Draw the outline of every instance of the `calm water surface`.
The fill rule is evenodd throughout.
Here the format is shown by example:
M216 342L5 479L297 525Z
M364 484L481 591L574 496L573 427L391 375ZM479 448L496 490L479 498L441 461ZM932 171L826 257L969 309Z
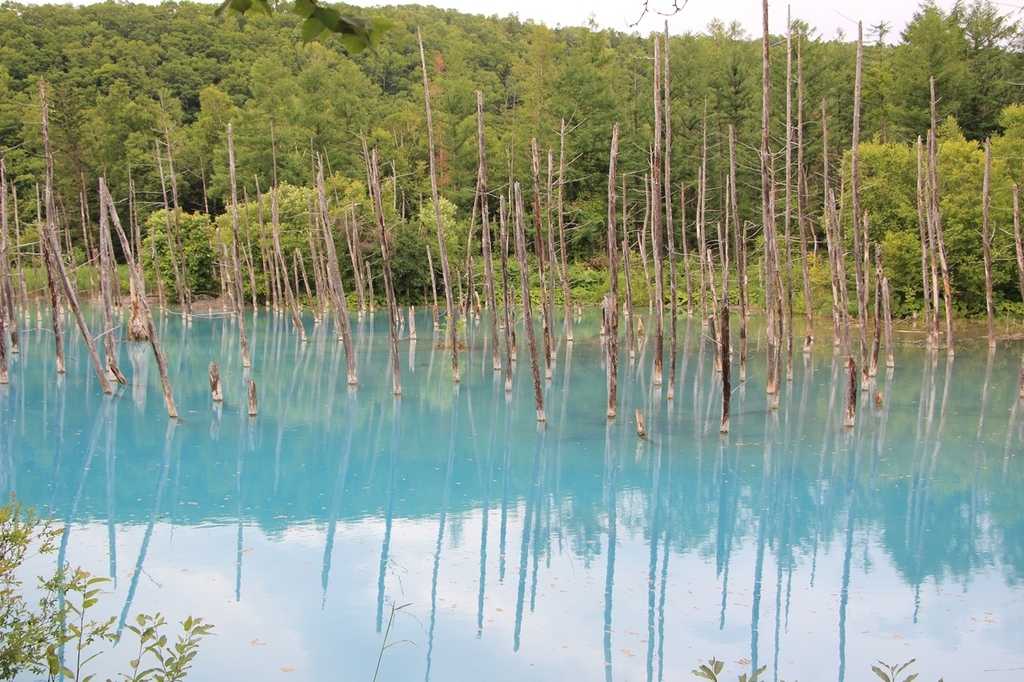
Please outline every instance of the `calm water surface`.
M51 330L22 330L22 353L13 359L10 387L0 388L0 493L13 492L67 524L63 557L111 580L96 614L126 619L160 611L172 622L197 614L215 624L216 636L204 641L191 677L198 680L371 680L389 621L393 621L378 680L678 680L711 655L726 660L730 677L768 663L770 679L872 679L871 662L915 659L923 679L1024 679L1024 409L1016 394L1022 344L1003 344L992 357L983 345L961 346L954 361L907 346L862 401L855 429L841 428L842 392L830 343L819 343L811 357L798 356L776 413L766 411L762 339L753 337L748 381L734 389L732 434L719 437L720 383L699 324L681 320L677 388L672 402L651 381L651 346L621 357L619 419L605 420L605 382L595 314L576 323L574 345L560 341L552 376L545 386L547 425L537 426L524 338L512 394L492 370L487 321L470 326L459 387L452 384L449 353L435 347L428 314L418 318L419 341L401 341L403 397L392 397L385 312L354 321L360 384L347 388L343 349L330 328L317 328L303 346L285 318L262 312L247 323L253 350L252 374L242 374L235 324L227 317L197 317L187 329L174 314L159 320L181 422L168 422L149 346L119 344L120 364L132 383L115 398L103 397L77 332L69 334L68 375L57 381ZM90 670L109 676L128 669L129 647L121 644L94 662ZM209 401L208 362L219 362L227 401L219 411ZM259 417L246 416L243 383L251 375L260 389ZM634 409L644 410L650 441L635 436Z

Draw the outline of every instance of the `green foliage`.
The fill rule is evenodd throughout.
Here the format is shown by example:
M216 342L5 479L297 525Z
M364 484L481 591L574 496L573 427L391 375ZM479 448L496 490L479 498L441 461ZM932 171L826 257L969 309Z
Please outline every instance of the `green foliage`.
M23 589L23 576L39 559L54 553L65 530L42 518L13 499L0 507L0 680L12 680L22 672L88 682L94 675L83 675L88 664L119 639L113 628L115 618L95 622L89 615L100 599L107 579L91 575L80 568L57 564L49 577L40 576L35 590L39 595L33 603L27 598ZM139 638L138 656L130 662L131 673L118 676L125 681L160 680L168 682L184 679L203 638L211 634L212 627L199 618L188 617L182 624L182 634L169 646L163 616L138 615L135 625L126 627Z
M218 257L213 228L207 217L199 214L180 213L176 216L161 209L151 214L144 224L148 234L143 241L142 256L147 279L155 285L158 268L166 290L173 290L175 266L181 273L182 263L177 243L179 240L184 254L184 265L189 288L193 295L220 291L216 271ZM172 261L171 247L173 243L175 254ZM154 251L156 258L154 266Z
M167 621L158 613L154 616L140 614L134 623L125 627L139 638L137 656L130 661L131 674L122 675L123 679L130 682L139 682L150 679L166 682L176 682L185 678L193 660L198 653L200 641L211 633L213 625L205 624L202 618L187 617L181 624L182 632L174 643L170 643L163 631Z
M352 52L359 52L376 45L382 33L393 25L383 19L370 19L341 14L335 9L318 4L315 0L295 0L291 12L303 19L301 30L303 41L322 40L333 33L339 35L346 49ZM251 11L268 15L272 14L274 6L269 0L225 0L216 10L216 14L233 13L242 14Z
M22 671L44 674L50 671L53 654L52 646L60 645L64 631L62 623L64 612L59 602L59 571L46 581L41 580L42 594L34 604L28 601L22 589L22 565L29 559L37 555L49 555L55 551L62 530L41 519L21 504L12 500L0 508L0 679L9 680Z

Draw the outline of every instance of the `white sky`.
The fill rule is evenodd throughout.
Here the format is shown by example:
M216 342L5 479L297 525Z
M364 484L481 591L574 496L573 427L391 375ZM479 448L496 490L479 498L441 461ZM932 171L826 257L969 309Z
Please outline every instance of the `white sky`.
M515 12L522 20L530 19L551 26L585 25L592 12L599 27L627 31L637 30L643 33L663 29L665 18L650 10L642 22L634 28L643 11L643 0L516 0L510 3L505 0L420 0L426 3L470 13L505 16ZM863 21L867 39L868 28L884 21L890 25L889 42L898 41L900 33L921 5L920 0L791 0L789 4L793 18L805 21L823 38L833 38L841 28L848 39L856 39L857 21ZM670 32L675 34L704 32L709 21L717 18L724 22L739 21L751 38L761 34L761 0L685 0L677 0L683 7L681 11L668 18ZM787 4L782 0L769 0L769 27L774 34L785 33ZM649 0L650 9L668 13L672 8L672 0ZM1008 13L1019 9L1024 1L1015 3L1003 1L995 3ZM936 4L947 12L952 6L954 0L938 0Z

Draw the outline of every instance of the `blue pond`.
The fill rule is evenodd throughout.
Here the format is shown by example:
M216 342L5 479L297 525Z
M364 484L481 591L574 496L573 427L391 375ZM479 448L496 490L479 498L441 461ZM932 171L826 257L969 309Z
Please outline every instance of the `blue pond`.
M174 313L158 318L181 421L168 421L149 345L119 343L120 365L131 383L114 398L103 397L77 332L68 332L68 374L57 380L52 335L32 318L6 387L0 387L0 488L67 523L62 558L110 580L95 615L124 619L159 611L171 622L198 614L214 624L216 636L204 640L190 677L199 680L371 680L383 649L378 680L679 680L712 655L725 661L729 680L767 663L767 679L872 680L871 663L916 660L922 678L1013 680L1024 678L1024 404L1016 397L1022 345L962 345L953 361L911 345L897 348L895 371L881 369L871 392L862 394L855 428L842 428L842 370L828 341L798 356L776 412L766 409L763 338L753 333L747 382L734 381L732 432L719 436L720 380L700 322L681 320L675 399L651 383L652 344L641 343L634 359L621 349L618 419L605 419L606 390L597 315L591 311L575 324L575 343L566 345L559 325L557 358L545 389L547 424L537 423L524 335L511 394L492 367L488 318L469 324L460 385L452 384L449 352L437 347L428 313L418 316L419 341L400 341L402 398L392 396L386 312L352 318L360 385L346 386L344 351L329 324L319 326L302 345L287 318L263 311L247 320L254 366L243 373L235 323L228 315L197 316L188 326ZM110 677L127 670L132 648L121 643L92 662L87 670ZM207 365L219 362L226 402L216 410L209 397ZM259 387L259 416L247 416L243 388L250 377ZM636 437L635 409L643 410L649 440Z

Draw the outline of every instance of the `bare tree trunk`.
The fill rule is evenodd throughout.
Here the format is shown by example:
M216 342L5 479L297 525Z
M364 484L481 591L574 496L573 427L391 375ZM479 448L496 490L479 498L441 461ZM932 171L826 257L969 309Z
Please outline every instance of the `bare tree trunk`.
M229 171L231 190L231 211L233 238L232 261L234 275L236 310L238 322L243 368L250 368L251 364L245 325L245 318L243 291L241 279L240 246L237 185L235 173L235 166L232 124L227 123L227 139L229 159Z
M501 254L503 291L503 312L505 363L505 391L509 393L512 389L512 366L515 350L513 300L510 282L508 263L509 251L509 237L506 220L507 214L507 209L504 195L500 195L499 202L500 250Z
M307 341L306 334L299 310L294 297L280 243L280 225L278 191L276 187L270 191L271 201L271 224L273 244L274 258L282 274L283 285L288 305L292 313L293 326L298 330L302 343Z
M514 191L516 222L516 248L519 265L524 324L526 330L531 363L531 369L533 378L535 403L538 423L546 421L535 334L532 316L532 304L530 299L529 282L529 271L525 243L525 226L522 196L520 186L518 182L514 186Z
M251 417L256 417L258 413L258 409L257 388L254 380L250 378L246 381L247 387L247 394L248 416Z
M774 170L769 147L770 103L770 68L769 53L770 37L768 29L768 0L762 0L762 128L760 154L762 197L762 214L765 238L765 297L768 326L766 337L768 358L766 387L770 409L776 409L781 385L781 341L779 312L780 298L778 290L779 280L778 244L774 212L775 208Z
M707 251L706 230L707 161L707 115L706 104L702 125L702 135L700 165L698 171L698 187L697 196L696 227L700 274L700 294L702 326L706 326L708 321L707 290L707 275L705 269L705 256Z
M722 376L722 388L723 394L720 433L725 434L729 432L730 428L731 384L730 341L730 311L728 295L728 277L723 280L723 292L721 310L721 324L719 349L718 349L720 360Z
M1022 299L1024 299L1024 239L1022 239L1020 202L1020 192L1018 184L1014 182L1013 189L1013 214L1015 245L1019 279L1019 283Z
M653 386L660 386L663 382L664 324L663 232L662 219L662 151L663 139L661 65L660 36L654 35L654 113L655 117L654 142L651 164L651 202L652 218L651 222L653 255L655 303L654 312L654 354L652 380Z
M797 44L797 90L798 94L796 142L797 150L797 208L800 239L806 323L806 334L804 344L804 354L810 353L814 337L814 325L813 302L809 269L808 232L810 228L806 216L806 205L807 183L804 162L804 95L802 54L803 32L800 32Z
M177 245L172 224L172 217L171 208L168 201L166 183L163 169L163 165L158 142L154 140L154 146L161 187L162 203L164 211L164 225L166 241L179 305L185 303L184 289L180 270ZM154 240L154 254L156 253Z
M10 327L11 347L11 354L19 354L19 339L16 310L16 297L10 269L10 257L8 225L7 184L5 162L4 158L0 156L0 295L3 299L0 303L5 303L8 317L7 321Z
M170 134L170 129L166 119L166 110L161 96L161 108L164 114L163 129L167 155L168 173L170 181L173 212L174 240L180 259L181 280L182 292L184 296L185 312L187 317L192 318L192 294L188 278L188 266L181 236L180 223L181 210L179 203L176 176L173 164L173 147Z
M534 187L534 225L536 232L535 246L537 251L537 255L540 284L540 310L542 321L542 335L544 347L545 371L545 378L549 380L552 376L551 357L552 353L551 332L548 322L547 289L546 271L545 267L546 255L545 240L543 236L543 227L540 217L540 197L541 193L539 157L536 138L531 138L531 152ZM527 262L521 261L520 267L525 268Z
M449 345L451 346L453 378L454 383L460 383L460 376L458 354L458 334L453 301L450 270L444 236L444 230L437 180L434 134L429 87L422 37L418 28L417 32L421 61L428 132L429 161L432 197L435 213L439 251L442 268L442 274L445 292L447 318L449 330Z
M735 126L729 125L729 200L731 207L732 228L737 267L737 291L740 322L739 328L740 340L740 382L746 381L747 344L747 293L745 284L746 272L746 239L745 230L741 233L738 203L735 148L736 144L736 135ZM728 272L723 276L728 277Z
M489 312L491 327L492 366L494 371L501 370L501 364L497 317L498 311L495 290L492 241L489 212L484 129L483 106L483 93L477 90L478 153L479 161L477 185L477 191L480 197L482 230L481 237L482 257L484 262L485 292Z
M947 356L954 356L953 318L951 288L948 264L945 247L939 197L940 193L938 178L938 149L936 104L934 76L930 80L931 104L931 162L932 188L931 207L934 218L934 224L936 243L943 283L944 304L946 320Z
M328 208L322 158L317 158L317 188L320 222L327 252L331 295L335 316L335 322L344 346L346 357L347 380L349 387L358 384L354 348L346 296L340 273L339 263L331 227L331 220Z
M855 424L857 393L857 372L855 358L851 355L847 359L848 380L847 382L846 403L843 426L847 428L852 428Z
M223 395L219 371L218 364L213 360L209 365L208 369L212 401L216 403L223 403Z
M917 200L921 250L922 279L923 283L923 310L926 344L926 348L933 348L936 336L937 318L937 309L933 318L931 302L932 290L929 277L930 235L930 215L925 197L925 180L922 139L918 135L917 142Z
M112 248L108 212L105 204L100 202L99 247L99 285L101 297L101 309L102 331L104 346L105 363L112 377L122 384L128 383L117 365L117 355L114 340L112 285L117 286L118 282L114 265L114 256Z
M861 390L866 391L868 386L869 364L869 352L867 310L868 297L866 275L863 265L864 254L869 245L863 243L860 227L862 220L866 221L867 217L861 213L859 161L860 118L863 63L863 37L862 24L859 21L854 94L853 127L851 149L851 178L853 245L854 251L855 277L860 340Z
M991 140L986 138L985 147L985 160L982 203L983 231L982 237L986 290L986 299L988 330L988 343L990 348L996 348L995 323L995 315L991 266L992 262L991 247L991 236L989 218L990 201L991 151Z
M440 321L438 307L438 302L436 276L431 253L430 245L428 243L426 247L428 266L431 279L431 286L433 298L433 319L435 332L440 329Z
M565 330L567 342L573 342L573 327L571 301L567 270L567 249L565 235L564 206L563 204L566 166L565 153L565 143L566 133L565 120L561 119L559 138L560 143L559 168L557 186L557 214L559 237L559 247L561 263L561 282L565 312Z
M680 196L679 200L680 206L681 230L681 247L683 262L685 284L687 300L687 315L692 318L693 310L693 292L689 249L687 235L687 218L686 203L685 184L680 181Z
M787 6L786 69L786 119L785 128L786 132L785 151L785 201L784 224L785 266L786 270L785 295L786 302L785 313L786 345L786 373L787 381L793 381L793 274L791 245L793 204L793 188L792 155L794 142L792 89L792 22L789 9Z
M617 123L613 127L609 161L608 184L607 242L609 261L610 285L610 306L607 335L608 359L608 398L606 415L607 419L614 419L617 413L618 330L619 306L617 253L616 206L617 157L618 149L619 127ZM628 285L628 275L626 280Z
M55 210L53 194L53 157L50 144L48 118L48 108L45 83L40 77L40 102L42 114L42 133L46 165L46 179L44 193L46 219L44 228L46 235L41 235L41 239L48 243L47 253L49 254L51 287L53 287L52 300L56 303L55 279L59 278L75 317L77 324L85 342L102 390L106 394L112 394L112 389L107 378L106 372L101 362L92 337L87 327L79 306L74 288L69 278L62 259L55 226ZM57 321L59 317L59 309L54 306L55 334L61 334Z
M377 151L373 149L368 160L370 172L371 185L370 189L378 228L383 264L383 272L389 316L390 344L390 352L392 364L393 390L394 395L401 395L402 391L400 372L400 363L398 351L398 333L397 329L399 313L393 285L390 256L383 210Z
M106 203L110 218L119 237L134 287L139 296L137 300L148 329L148 335L160 375L165 404L169 417L176 420L178 415L167 372L167 365L166 358L160 346L155 325L149 305L146 299L144 282L141 268L134 256L126 235L122 227L112 199L106 187L104 179L101 177L99 187L100 201Z
M665 229L667 240L670 286L669 375L667 399L673 401L675 392L677 353L677 326L678 308L677 275L673 215L671 164L671 141L672 137L671 116L670 57L668 25L666 20L663 36L665 43L663 61L664 78L663 83L663 108L665 121L664 188Z
M627 324L627 331L626 329L629 355L630 359L635 358L636 346L636 339L637 333L632 291L630 268L630 262L631 258L627 235L627 231L624 227L624 234L621 247L622 253L623 273L625 281L625 316Z

